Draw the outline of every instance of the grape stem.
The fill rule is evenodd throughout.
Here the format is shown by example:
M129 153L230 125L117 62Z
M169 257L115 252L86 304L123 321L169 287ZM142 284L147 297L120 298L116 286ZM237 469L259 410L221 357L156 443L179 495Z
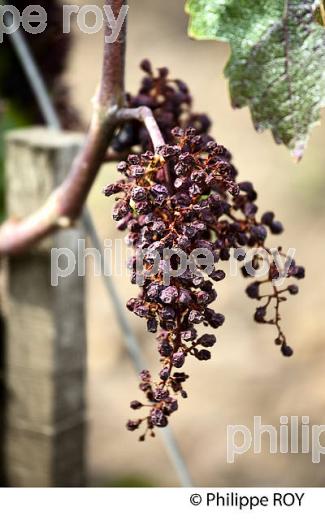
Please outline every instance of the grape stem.
M155 153L159 154L159 148L166 144L163 136L157 123L152 111L149 107L145 106L134 108L123 108L118 111L117 116L120 121L137 120L143 123L147 130L153 145ZM167 163L164 166L164 174L166 186L171 194L173 191L173 186L171 178L169 172Z
M118 111L118 117L120 121L126 121L134 119L142 122L145 126L148 132L155 150L157 153L161 146L165 146L165 141L157 123L150 108L144 106L139 107L131 109L127 108L123 108Z

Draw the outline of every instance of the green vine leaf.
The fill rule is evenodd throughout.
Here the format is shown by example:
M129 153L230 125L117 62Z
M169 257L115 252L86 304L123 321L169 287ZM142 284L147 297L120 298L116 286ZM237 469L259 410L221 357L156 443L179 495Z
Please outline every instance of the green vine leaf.
M231 57L225 69L225 74L229 79L231 99L233 107L240 108L246 105L250 108L256 131L270 129L277 143L283 143L291 149L296 160L302 157L311 128L320 121L320 108L325 106L325 29L317 21L315 10L324 4L311 0L187 0L186 9L190 17L189 36L199 39L214 39L229 42L232 50Z

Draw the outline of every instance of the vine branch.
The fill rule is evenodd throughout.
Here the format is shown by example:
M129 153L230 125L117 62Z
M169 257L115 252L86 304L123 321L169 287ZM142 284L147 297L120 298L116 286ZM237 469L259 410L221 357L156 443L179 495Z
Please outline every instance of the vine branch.
M76 158L66 179L51 195L42 207L32 215L22 220L8 219L0 228L0 255L11 255L20 253L46 236L60 229L71 227L80 215L90 190L99 170L105 159L109 145L119 124L130 119L136 119L144 123L150 135L155 149L165 144L162 135L150 109L146 107L140 107L136 109L121 108L124 103L124 79L126 36L126 20L115 43L104 43L104 53L101 83L93 102L94 107L90 127L84 145ZM116 17L122 6L126 4L126 0L106 0L106 4L111 6ZM110 34L108 25L105 30L105 36Z

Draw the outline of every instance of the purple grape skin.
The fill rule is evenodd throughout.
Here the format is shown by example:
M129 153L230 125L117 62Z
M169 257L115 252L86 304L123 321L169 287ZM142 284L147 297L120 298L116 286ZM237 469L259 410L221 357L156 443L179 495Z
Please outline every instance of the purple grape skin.
M215 335L211 334L204 334L204 335L200 337L196 342L205 347L210 347L214 346L216 342L216 338Z
M172 358L173 366L177 368L181 368L184 364L185 360L185 356L183 352L177 352L173 354Z

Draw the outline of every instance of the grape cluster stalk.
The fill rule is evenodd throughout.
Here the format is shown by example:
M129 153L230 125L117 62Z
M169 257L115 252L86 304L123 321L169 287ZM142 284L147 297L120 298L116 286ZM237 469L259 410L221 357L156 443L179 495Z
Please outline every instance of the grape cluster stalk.
M116 196L113 215L120 231L127 231L127 244L135 251L130 263L132 283L139 283L137 268L137 255L141 251L145 275L140 284L140 295L127 301L127 308L139 317L146 319L148 333L157 334L157 348L161 366L156 380L147 369L140 373L140 388L144 395L143 401L133 400L130 408L143 411L142 417L127 421L128 430L133 431L143 427L139 440L144 441L147 435L155 436L154 429L167 426L170 417L178 408L180 398L187 398L186 383L189 376L182 369L189 355L203 362L211 359L211 352L217 341L215 331L224 324L225 317L212 306L217 298L216 285L226 277L220 264L230 259L233 250L240 251L237 260L244 263L241 271L246 278L250 275L245 260L248 251L253 251L252 266L258 270L265 252L271 259L266 278L250 281L246 291L248 297L257 301L254 318L256 322L273 325L276 331L275 341L284 356L289 357L293 352L281 327L280 305L291 295L298 294L298 286L290 280L285 288L275 283L281 274L278 265L266 244L268 234L280 235L284 228L270 210L258 218L257 194L251 182L238 182L238 174L228 150L209 136L210 122L208 116L191 114L191 97L187 86L181 81L170 80L167 68L159 69L156 77L150 64L146 59L141 65L146 74L138 96L128 96L129 106L133 108L143 105L151 108L167 144L154 149L146 129L137 122L126 123L114 141L119 152L131 152L117 167L123 178L104 189L105 196ZM166 271L172 267L172 273L177 272L180 262L180 255L172 254L168 267L164 258L165 249L175 252L180 251L192 260L181 274L171 275L166 283ZM304 269L291 259L285 277L291 280L304 278ZM200 255L194 255L197 250L209 251L213 264L207 273L200 261ZM281 258L285 256L280 246L276 251ZM206 333L200 334L202 326L208 329ZM158 256L158 269L153 268Z

